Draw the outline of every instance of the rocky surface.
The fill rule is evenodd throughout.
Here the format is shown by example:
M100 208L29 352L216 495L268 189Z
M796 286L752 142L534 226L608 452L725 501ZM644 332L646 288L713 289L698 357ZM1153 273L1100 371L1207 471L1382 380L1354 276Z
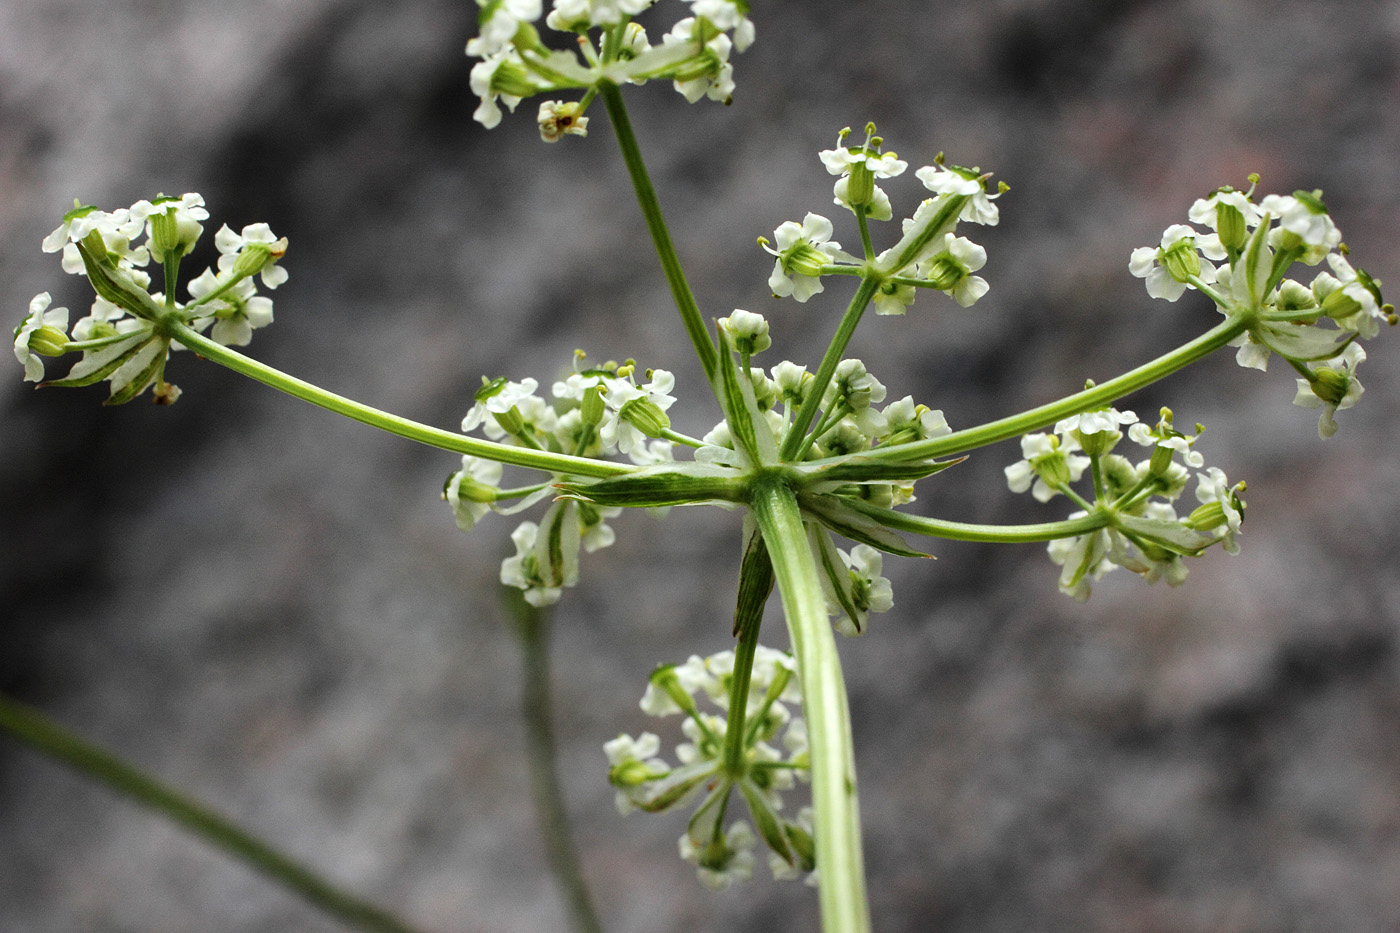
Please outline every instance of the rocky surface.
M1085 607L1059 596L1043 549L939 544L938 563L894 566L896 608L843 648L854 708L874 910L880 930L1383 931L1400 915L1399 581L1391 567L1400 513L1396 335L1373 343L1363 401L1322 444L1287 372L1246 373L1222 355L1131 400L1142 413L1170 403L1183 423L1206 422L1206 459L1251 484L1243 555L1201 559L1178 591L1109 577ZM171 365L186 395L173 409L100 407L102 390L32 392L14 368L0 384L0 521L8 557L0 568L0 685L435 931L559 930L564 916L533 836L516 708L519 660L493 584L509 524L458 534L437 494L454 458L347 423L187 357ZM1391 3L1032 0L808 2L757 9L758 43L738 61L735 105L685 105L660 85L629 94L633 117L704 309L765 311L783 355L814 360L844 299L772 303L756 236L830 203L830 181L814 154L868 119L915 165L941 150L1009 181L1001 226L986 233L992 293L972 310L922 298L907 318L872 318L853 347L897 394L912 393L964 427L1152 357L1213 323L1203 301L1151 302L1125 264L1209 188L1260 171L1267 191L1321 187L1360 264L1400 285L1400 14ZM37 247L73 198L115 207L158 192L202 191L218 223L265 221L292 241L274 327L256 335L253 355L328 387L436 425L455 425L482 373L552 378L575 349L678 371L680 428L698 434L713 424L601 112L588 140L541 146L527 105L491 133L472 123L463 43L473 30L470 4L441 0L46 1L0 7L0 303L17 320L36 291L82 309L83 290ZM814 930L812 892L763 882L712 896L673 853L682 818L615 815L599 746L646 723L635 705L653 664L725 647L737 553L735 516L677 509L663 524L641 514L618 521L618 546L591 558L557 614L555 649L562 760L582 854L610 930ZM245 869L32 753L0 741L0 930L329 931L336 927ZM1004 490L1008 444L930 482L921 509L962 520L1034 521L1060 514Z

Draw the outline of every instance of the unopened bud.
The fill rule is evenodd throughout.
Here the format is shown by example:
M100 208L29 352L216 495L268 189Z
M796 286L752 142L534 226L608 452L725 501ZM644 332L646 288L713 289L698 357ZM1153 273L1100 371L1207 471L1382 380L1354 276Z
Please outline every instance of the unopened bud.
M630 400L621 407L619 413L622 418L650 438L661 438L669 428L671 423L667 414L648 398L643 397Z
M1351 386L1351 377L1345 372L1341 372L1325 367L1314 370L1310 384L1312 392L1325 403L1335 406L1340 404L1345 398Z
M584 423L595 427L602 422L605 412L605 405L604 400L605 390L603 386L598 383L584 391L581 409L581 419Z
M1181 240L1162 252L1161 261L1174 280L1186 284L1191 276L1199 276L1201 269L1200 260L1195 248L1194 239L1188 237Z
M1226 249L1232 252L1239 251L1243 246L1248 236L1244 216L1235 206L1224 203L1217 203L1216 213L1217 229L1220 240Z
M29 350L37 354L48 357L57 357L63 355L66 351L66 346L69 341L67 334L63 330L49 325L45 325L29 333L28 346Z

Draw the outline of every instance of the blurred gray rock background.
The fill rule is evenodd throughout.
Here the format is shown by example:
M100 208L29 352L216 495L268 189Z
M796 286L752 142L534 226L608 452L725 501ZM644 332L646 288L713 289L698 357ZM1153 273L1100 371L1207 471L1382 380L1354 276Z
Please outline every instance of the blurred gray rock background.
M1183 424L1206 422L1206 460L1250 484L1243 555L1209 554L1177 591L1111 575L1084 607L1061 596L1044 549L936 544L937 563L889 563L897 607L843 649L854 710L873 902L879 930L1383 931L1400 922L1400 582L1392 568L1400 509L1400 347L1384 332L1361 372L1367 395L1323 444L1286 371L1244 372L1225 353L1128 401L1146 416L1168 403ZM499 606L495 575L512 524L498 519L463 537L437 495L456 458L354 425L184 355L171 364L180 404L103 409L104 389L34 392L14 366L1 384L0 685L434 931L560 930L564 916L534 837L517 719L519 655ZM1265 192L1321 187L1358 263L1400 287L1400 4L1393 2L1000 0L809 2L756 5L757 44L738 60L735 105L686 104L660 84L627 95L677 242L707 315L742 306L771 316L778 358L815 361L846 297L837 288L805 305L772 302L756 237L811 209L837 216L816 151L868 120L916 167L940 150L1009 182L1000 226L984 233L992 293L969 311L925 294L906 318L870 318L853 345L897 396L911 393L964 427L1112 375L1196 335L1217 318L1203 300L1152 302L1126 262L1209 189L1261 172ZM217 225L265 221L292 241L274 327L256 334L252 355L332 389L433 424L455 426L482 374L553 379L576 348L678 372L680 428L700 434L717 419L688 355L600 107L588 139L540 145L530 102L491 133L472 123L464 46L475 8L462 0L108 0L0 4L0 304L17 324L37 291L84 314L86 288L37 247L75 197L110 208L161 192L201 191ZM563 770L588 874L610 930L814 930L811 890L763 881L717 896L674 854L683 816L616 816L600 744L648 725L636 704L652 665L727 646L737 517L678 509L666 521L624 516L615 549L592 556L557 614L554 649ZM0 740L0 929L8 931L332 931L336 926L205 845L12 743ZM1016 522L1062 515L1006 490L1000 469L1019 456L1013 442L930 482L916 508L953 519ZM919 187L904 177L888 188L907 211ZM769 642L786 641L775 611Z

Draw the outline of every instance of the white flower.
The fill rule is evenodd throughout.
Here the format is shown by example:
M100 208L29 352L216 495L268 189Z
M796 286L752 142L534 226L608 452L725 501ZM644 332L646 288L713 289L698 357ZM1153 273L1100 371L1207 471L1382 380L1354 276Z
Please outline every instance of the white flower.
M623 414L623 408L633 402L643 401L664 412L674 404L676 398L668 393L675 387L674 375L667 370L651 370L649 382L639 387L628 379L615 379L611 381L606 399L609 411L598 431L603 443L626 454L645 444L648 436Z
M1188 219L1194 223L1207 225L1223 238L1228 232L1237 248L1241 245L1246 231L1258 226L1262 218L1260 210L1244 193L1230 189L1220 189L1205 198L1195 200L1188 212Z
M140 234L144 226L144 218L134 220L130 210L125 208L109 213L92 206L82 206L75 203L75 209L66 214L61 224L42 241L43 252L62 252L61 264L64 271L70 274L84 274L85 266L76 244L95 230L100 233L109 254L116 256L120 267L130 272L136 271L131 267L147 265L150 254L146 246L132 248L129 241ZM133 275L144 288L150 280L141 273Z
M1213 531L1222 542L1224 549L1231 554L1238 554L1240 549L1234 537L1240 533L1242 521L1238 492L1244 488L1242 483L1232 487L1223 471L1212 466L1204 473L1198 474L1198 484L1196 496L1202 506L1192 513L1191 518L1194 527L1202 531Z
M1036 501L1047 502L1060 492L1057 487L1078 481L1090 463L1090 458L1073 454L1079 447L1078 440L1071 435L1064 438L1048 433L1025 434L1021 440L1023 459L1004 469L1010 490L1019 493L1031 490Z
M1138 422L1131 425L1128 432L1130 439L1143 446L1167 449L1179 454L1186 466L1197 469L1203 467L1204 459L1200 453L1191 448L1196 438L1189 438L1174 432L1165 435L1154 431L1152 427L1144 422Z
M733 41L735 49L740 52L745 51L752 43L755 33L753 24L733 0L691 0L691 9L694 17L704 17L721 30L733 30Z
M719 325L730 337L736 350L746 355L753 355L770 347L772 342L769 333L769 326L765 318L761 315L737 308L729 317L719 319Z
M696 865L700 882L707 888L717 891L726 889L736 882L745 882L751 879L753 872L756 837L746 821L737 821L729 827L722 839L716 839L705 845L697 845L686 833L679 838L679 849L682 858Z
M615 804L620 814L624 816L636 809L646 795L648 781L666 774L671 770L665 761L657 757L660 749L660 739L652 733L644 732L635 740L624 734L604 744L604 751L609 763L609 781L616 787Z
M548 100L541 103L537 116L537 121L542 140L549 143L556 142L565 135L587 136L588 117L581 115L580 105L576 102L567 102Z
M55 346L59 337L66 343L69 312L64 306L50 309L51 297L48 292L37 294L31 301L27 317L15 331L14 352L17 359L25 369L25 381L38 382L44 377L44 367L40 355L54 355L43 351ZM31 343L39 343L38 348Z
M768 283L773 294L782 297L790 295L800 302L804 302L824 289L820 276L823 268L838 259L850 259L841 251L839 242L829 240L834 230L831 221L823 216L808 212L801 225L791 221L784 222L775 230L776 250L763 247L777 258Z
M540 17L542 10L541 0L477 0L477 5L491 12L480 24L478 36L470 40L466 46L466 55L474 57L484 57L494 54L507 46L514 38L521 24L534 22Z
M1000 195L988 195L977 171L956 166L950 167L936 164L919 168L915 174L928 190L940 195L951 196L968 196L969 200L958 215L960 220L985 225L996 225L999 221L999 210L992 201Z
M204 205L204 199L198 193L188 192L178 198L167 196L158 196L155 201L140 200L130 208L131 221L144 223L147 237L147 246L156 253L156 261L163 261L160 252L163 248L178 256L187 255L204 230L201 221L208 219L209 214ZM171 218L172 223L170 229L164 233L157 232L157 220L161 217ZM162 242L164 237L169 242Z
M1187 277L1192 274L1207 283L1215 281L1216 268L1208 262L1202 262L1198 252L1211 259L1220 260L1225 258L1226 252L1217 234L1201 234L1189 225L1177 224L1169 227L1164 231L1159 248L1143 247L1135 249L1131 253L1129 267L1134 276L1145 279L1148 295L1174 302L1179 299L1188 286Z
M118 334L127 311L99 296L95 298L88 316L78 320L73 326L72 337L73 341L85 341Z
M516 554L503 560L500 572L500 580L502 584L524 590L524 599L533 606L540 607L558 602L562 594L562 581L553 585L542 577L536 550L539 526L532 522L527 521L521 523L510 536L517 549Z
M680 50L695 47L696 53L690 61L696 66L682 69L686 75L699 71L694 77L676 78L673 82L674 87L692 104L703 96L722 102L730 100L735 86L732 77L733 69L728 60L733 43L727 34L720 32L702 46L698 44L704 34L697 19L691 16L679 21L663 38L662 48Z
M886 444L902 443L947 435L951 430L941 410L931 410L921 405L916 406L911 395L892 403L882 411L887 427Z
M286 240L277 238L266 223L256 223L244 227L240 234L235 234L226 224L216 233L215 242L220 255L218 266L220 273L228 274L233 273L241 258L250 265L255 267L265 286L273 290L288 279L287 270L276 263L286 251Z
M1106 529L1098 529L1085 535L1051 540L1047 546L1047 551L1053 562L1063 567L1058 583L1060 591L1080 602L1087 601L1091 592L1091 584L1118 566L1107 559L1109 541ZM1081 518L1088 513L1080 511L1070 514L1069 519Z
M479 519L492 509L492 500L481 501L489 493L494 492L501 478L503 468L499 462L467 455L462 457L462 469L451 476L445 488L443 497L452 507L457 525L462 531L469 531Z
M1311 289L1327 314L1337 320L1339 327L1357 332L1360 337L1371 339L1378 335L1381 323L1388 320L1378 300L1375 280L1354 268L1345 257L1333 251L1326 257L1336 277L1321 272L1313 281ZM1335 292L1342 293L1334 297ZM1341 313L1348 310L1352 313Z
M1303 258L1305 262L1315 256L1309 264L1313 264L1341 243L1341 234L1332 221L1320 197L1320 192L1295 192L1294 195L1268 195L1260 202L1259 209L1277 219L1281 229L1297 235L1311 249Z
M892 588L889 580L881 575L883 559L881 552L864 544L856 544L850 552L838 550L850 576L852 605L858 616L853 619L836 602L834 608L840 614L833 623L837 632L849 638L862 634L866 628L870 614L888 611L893 605ZM824 584L830 586L824 574L822 580Z
M528 377L520 382L508 381L502 378L488 383L476 393L476 403L462 420L461 429L464 434L484 424L489 435L494 425L498 432L504 433L498 423L498 416L507 414L533 397L538 384L537 380Z
M1293 402L1296 406L1308 408L1322 408L1318 429L1320 438L1327 439L1334 435L1338 427L1334 417L1336 412L1350 408L1359 400L1364 388L1355 374L1357 366L1367 358L1364 349L1358 342L1352 341L1339 357L1322 364L1309 366L1314 376L1310 379L1297 378L1297 392Z
M469 85L472 92L480 98L480 104L473 114L474 119L489 130L500 123L502 113L496 101L501 101L513 113L523 96L509 93L501 89L503 82L498 79L498 72L514 76L525 71L523 61L512 45L489 55L472 67L469 78Z
M246 346L251 340L252 331L270 324L273 320L273 306L270 298L255 295L255 285L251 279L245 278L199 310L211 314L215 322L211 335L212 339L225 346ZM189 283L188 289L191 296L197 300L219 288L219 279L210 268Z
M951 232L944 235L941 251L935 254L920 264L917 274L931 282L933 287L952 297L960 306L969 307L989 291L989 285L983 278L970 274L985 266L987 255L985 249L964 237L956 236Z

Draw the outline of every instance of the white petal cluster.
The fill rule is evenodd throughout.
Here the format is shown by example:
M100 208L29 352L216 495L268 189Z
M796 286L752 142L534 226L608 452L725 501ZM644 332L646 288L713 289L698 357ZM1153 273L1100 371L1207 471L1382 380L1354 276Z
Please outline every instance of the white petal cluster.
M1237 496L1244 486L1230 487L1217 467L1201 474L1197 497L1203 505L1185 517L1178 516L1174 505L1189 484L1190 469L1201 469L1204 458L1193 448L1200 435L1188 437L1173 428L1171 411L1165 408L1156 427L1139 422L1135 413L1110 408L1068 416L1056 425L1056 434L1033 434L1022 437L1023 460L1005 469L1010 488L1018 493L1030 490L1042 503L1062 493L1085 507L1070 514L1069 520L1097 517L1100 528L1051 540L1046 549L1053 562L1061 567L1059 588L1081 602L1089 597L1093 583L1114 569L1125 568L1151 583L1164 579L1172 586L1182 583L1188 574L1184 558L1198 555L1217 542L1233 555L1244 503ZM1135 463L1111 450L1122 436L1122 425L1128 425L1131 440L1151 450L1150 458ZM1083 498L1071 487L1092 469L1094 479L1092 500Z
M656 0L555 0L543 24L582 42L577 52L548 48L535 30L544 8L540 0L479 0L479 34L467 43L466 55L480 60L472 67L469 86L480 102L473 117L488 129L497 126L502 118L502 106L513 112L522 99L543 93L578 90L584 99L580 102L550 100L541 104L537 119L542 139L552 143L567 135L586 137L588 119L584 111L598 89L610 84L640 84L666 78L691 103L703 97L728 102L735 88L730 53L743 51L753 43L755 31L744 7L730 0L692 0L691 15L677 21L654 46L642 25L631 20L652 6Z
M715 890L751 878L757 841L760 837L794 877L813 868L810 818L783 819L783 793L794 789L797 777L806 778L808 748L805 721L789 709L801 705L795 663L789 654L756 645L744 707L743 746L738 775L724 764L729 732L728 714L738 715L734 703L736 654L729 650L704 658L693 656L681 665L664 665L652 673L640 707L650 716L684 715L680 728L685 739L675 747L676 767L669 765L661 755L661 741L649 731L634 739L624 734L604 745L619 812L668 810L700 801L680 842L681 856L696 865L700 883ZM741 819L724 826L724 815L735 790L746 803L758 831Z

